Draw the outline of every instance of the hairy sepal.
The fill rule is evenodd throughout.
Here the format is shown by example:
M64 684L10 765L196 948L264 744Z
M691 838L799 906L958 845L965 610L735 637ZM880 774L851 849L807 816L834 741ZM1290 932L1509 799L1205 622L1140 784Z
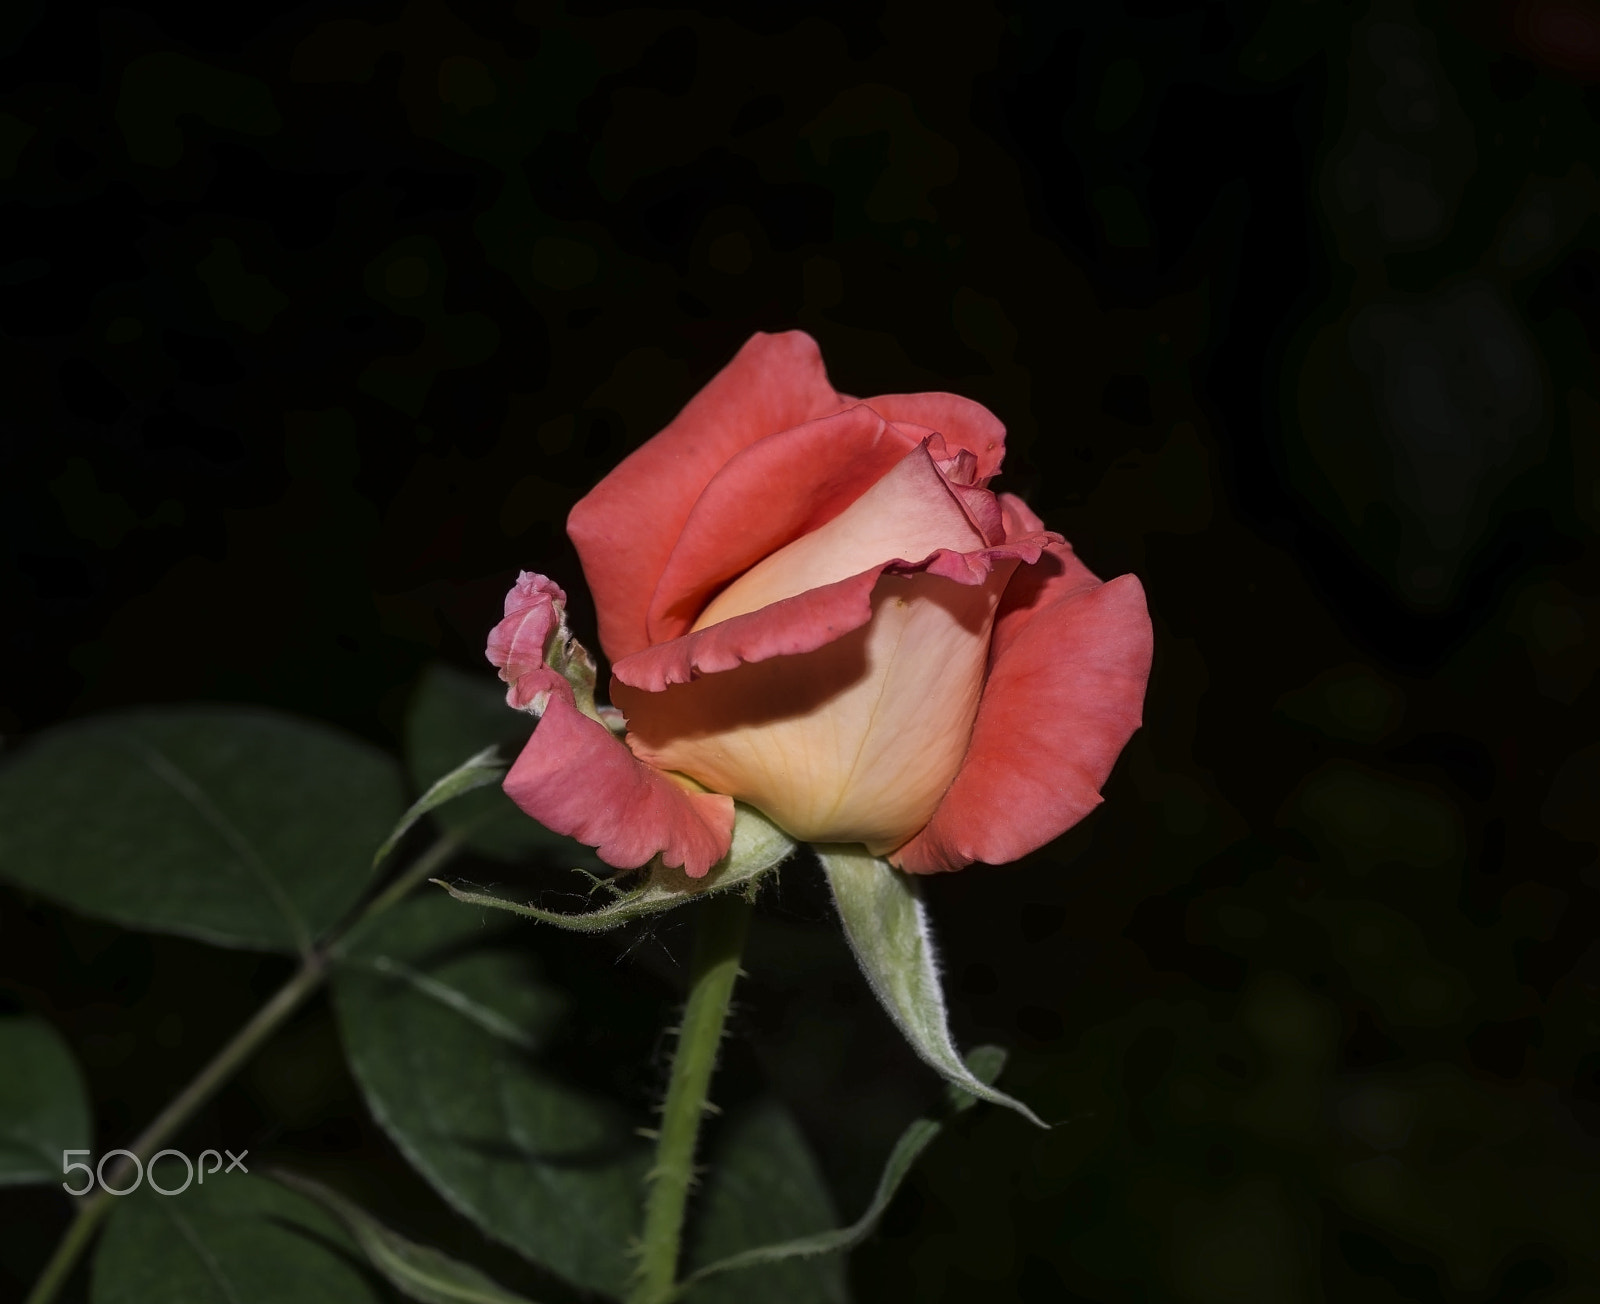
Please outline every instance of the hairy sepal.
M859 847L834 845L817 848L848 941L875 995L918 1056L951 1084L970 1095L1012 1109L1039 1127L1047 1126L1026 1105L987 1084L968 1067L954 1046L939 978L934 944L916 880Z
M756 810L740 805L736 809L731 851L703 877L691 878L680 868L665 868L658 858L638 872L616 876L633 884L624 888L612 880L597 880L581 870L598 888L615 894L608 903L592 911L567 913L545 909L437 879L432 880L460 902L503 910L574 931L600 932L677 907L710 894L736 888L753 889L757 881L788 858L797 844Z

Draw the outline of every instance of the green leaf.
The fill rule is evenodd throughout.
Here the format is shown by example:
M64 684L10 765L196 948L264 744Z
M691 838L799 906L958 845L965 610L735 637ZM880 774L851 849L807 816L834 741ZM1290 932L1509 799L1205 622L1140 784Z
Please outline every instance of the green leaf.
M522 931L506 916L486 927L482 916L438 896L413 901L370 919L353 933L337 958L331 986L348 1059L374 1116L410 1161L449 1203L505 1244L578 1285L620 1295L628 1275L627 1249L638 1230L648 1152L619 1111L562 1083L541 1058L562 1015L563 997L540 981Z
M851 1225L741 1250L701 1266L684 1280L678 1291L694 1304L706 1304L718 1297L705 1293L721 1274L740 1272L735 1284L741 1288L752 1279L746 1271L791 1260L838 1254L861 1243L873 1232L915 1162L943 1129L946 1121L920 1117L906 1129L891 1152L871 1202L858 1220ZM1005 1063L1005 1051L995 1046L978 1046L968 1056L967 1065L972 1074L986 1084L994 1082ZM953 1085L948 1088L947 1109L949 1116L963 1112L977 1102L975 1096ZM761 1292L759 1298L782 1299L778 1294ZM723 1298L734 1300L750 1297L744 1294L730 1294ZM696 1255L697 1261L711 1254Z
M697 1220L692 1264L705 1265L781 1241L788 1241L831 1229L837 1218L827 1188L807 1143L786 1108L769 1101L730 1119L714 1149ZM703 1280L683 1296L693 1304L745 1304L756 1298L767 1304L842 1304L849 1299L843 1259L791 1256L750 1260L749 1269L735 1277Z
M415 784L424 790L460 764L462 759L494 745L503 757L514 758L526 742L535 723L531 717L506 705L504 685L488 673L474 677L448 666L433 665L421 677L406 717L406 764ZM591 849L547 829L521 811L499 788L464 795L438 811L434 817L445 830L462 834L469 849L508 863L538 858L604 870Z
M469 904L490 907L576 931L600 932L686 903L711 893L741 886L748 888L790 855L796 843L756 810L738 805L730 853L702 878L691 879L680 869L667 869L655 860L644 872L642 881L629 890L604 881L598 886L614 893L613 899L597 910L579 913L562 913L467 889L436 879L456 900Z
M148 1181L135 1193L117 1202L92 1265L91 1304L379 1304L380 1297L367 1277L353 1265L357 1250L338 1223L312 1202L273 1183L237 1172L212 1174L175 1195L164 1196L150 1190ZM169 1159L157 1169L161 1186L172 1191L182 1186L186 1169Z
M373 1267L405 1296L422 1304L531 1304L525 1297L505 1291L479 1269L394 1233L347 1199L319 1183L293 1173L278 1171L273 1174L274 1179L322 1205L343 1223Z
M189 706L97 718L47 731L0 770L0 876L75 910L134 928L185 935L222 945L303 952L357 902L371 878L371 854L401 814L400 774L392 761L374 748L318 724L251 709Z
M406 833L420 818L446 803L502 779L509 766L499 758L498 748L492 746L482 750L433 783L404 814L373 857L373 867L377 867Z
M93 1142L87 1093L77 1063L64 1040L50 1024L39 1018L19 1016L0 1018L0 1146L0 1187L63 1181L63 1151L88 1149Z
M1040 1127L1046 1126L1027 1106L981 1081L963 1062L951 1039L930 929L920 896L912 878L859 848L838 846L817 849L847 938L875 995L918 1055L949 1082L974 1096L1011 1108Z

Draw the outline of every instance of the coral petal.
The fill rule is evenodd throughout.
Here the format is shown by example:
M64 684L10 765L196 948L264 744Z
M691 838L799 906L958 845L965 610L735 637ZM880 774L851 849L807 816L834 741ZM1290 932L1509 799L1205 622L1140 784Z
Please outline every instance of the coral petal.
M904 870L923 873L957 869L975 861L997 864L1013 861L1052 840L1091 811L1119 753L1139 725L1152 654L1152 631L1141 583L1130 574L1101 585L1064 544L1052 544L1038 566L1018 569L997 613L990 671L963 766L926 827L888 859ZM1013 500L1007 506L1008 523L1022 529L1039 519Z
M661 853L666 866L682 865L689 877L701 877L730 850L734 815L733 801L725 795L693 792L637 760L603 725L578 711L565 684L553 694L540 722L504 781L504 789L523 811L549 828L595 848L603 861L618 868L636 868Z
M864 400L867 405L889 420L903 425L909 423L941 433L952 450L970 451L977 460L977 476L985 481L999 472L1005 453L1005 426L987 408L972 400L941 391L915 394L884 395Z
M718 588L782 547L832 521L891 471L920 441L920 437L897 429L868 407L860 405L763 438L735 456L712 479L693 508L663 572L649 610L648 634L658 644L686 633Z
M725 672L746 663L813 651L865 624L871 617L871 594L884 564L843 580L808 591L630 655L613 665L613 678L626 686L659 693L670 685L686 683L704 674Z
M1097 586L1102 583L1058 534L1048 534L1060 546L1050 549L1052 559L1047 565L1033 566L1017 572L1003 599L997 615L991 649L991 666L1004 654L1011 643L1035 616L1080 590ZM1042 520L1018 497L1001 493L997 497L1004 517L1007 540L1039 539L1045 532Z
M988 544L958 492L987 492L959 490L948 483L925 444L912 448L863 495L828 523L772 553L719 594L696 619L695 628L703 628L859 574L868 567L892 560L919 562L942 549L964 553Z
M755 334L664 430L628 456L571 510L567 530L578 550L598 614L601 645L613 662L648 645L647 616L656 587L693 507L708 483L737 453L764 438L838 409L842 402L828 383L820 352L810 335L797 331L777 335Z

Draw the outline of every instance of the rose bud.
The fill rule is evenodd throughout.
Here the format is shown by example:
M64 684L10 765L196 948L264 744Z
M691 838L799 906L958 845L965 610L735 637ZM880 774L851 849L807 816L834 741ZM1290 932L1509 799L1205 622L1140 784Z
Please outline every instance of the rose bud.
M1140 582L1130 575L1102 584L1019 499L987 489L1004 456L1004 426L980 404L940 392L851 400L831 389L814 341L794 332L754 336L667 428L628 457L574 508L567 523L595 598L602 646L613 664L612 698L627 718L626 746L585 709L548 649L572 658L563 617L520 613L555 608L550 581L524 573L489 647L515 698L540 699L545 714L504 785L517 804L548 827L588 843L617 868L639 867L656 855L698 878L728 851L734 799L754 806L797 839L861 844L911 873L1011 861L1051 840L1087 814L1140 717L1153 640Z
M508 684L507 705L542 717L552 692L562 678L568 681L584 713L594 715L593 696L596 668L588 652L571 635L566 624L566 593L550 579L530 572L521 572L514 587L506 595L503 619L490 634L487 647L487 658L499 668L500 678Z

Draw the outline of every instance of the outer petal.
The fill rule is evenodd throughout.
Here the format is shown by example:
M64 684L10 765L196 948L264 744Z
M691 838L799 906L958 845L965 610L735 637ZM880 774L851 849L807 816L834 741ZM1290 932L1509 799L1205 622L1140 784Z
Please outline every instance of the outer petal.
M714 475L736 454L762 438L838 409L842 402L829 384L816 342L799 331L775 335L756 334L664 430L632 453L571 510L567 529L577 548L596 604L602 648L613 661L649 645L646 618L654 591L694 504Z
M904 425L910 423L941 433L951 448L968 450L977 458L979 479L986 480L999 472L1005 453L1005 427L989 410L973 400L941 391L913 394L885 395L864 400L866 404L890 421Z
M733 799L720 794L693 792L636 759L604 726L579 712L564 681L551 697L545 713L504 782L504 790L529 815L547 827L596 848L601 859L618 868L638 868L660 853L668 867L682 865L689 877L701 877L730 850L734 816Z
M1078 589L1097 586L1102 583L1067 545L1053 551L1055 560L1049 565L1017 573L1015 583L1009 588L997 617L991 652L991 665L1040 610L1062 600ZM1003 514L1007 537L1029 537L1044 530L1043 521L1019 498L1010 494L998 494L997 498ZM1059 535L1053 535L1058 542L1063 542Z
M766 437L734 456L711 480L692 509L658 583L649 611L648 634L654 644L687 633L716 590L778 549L832 521L888 474L920 441L923 433L900 430L867 406L857 406Z
M1015 860L1058 836L1100 803L1099 791L1124 745L1139 725L1152 654L1152 631L1141 583L1130 574L1101 585L1064 544L1052 544L1038 565L1016 572L997 613L989 673L964 764L925 828L889 858L911 873L953 870L975 861L999 864ZM1039 520L1013 498L1004 502L1009 523L1023 529Z

